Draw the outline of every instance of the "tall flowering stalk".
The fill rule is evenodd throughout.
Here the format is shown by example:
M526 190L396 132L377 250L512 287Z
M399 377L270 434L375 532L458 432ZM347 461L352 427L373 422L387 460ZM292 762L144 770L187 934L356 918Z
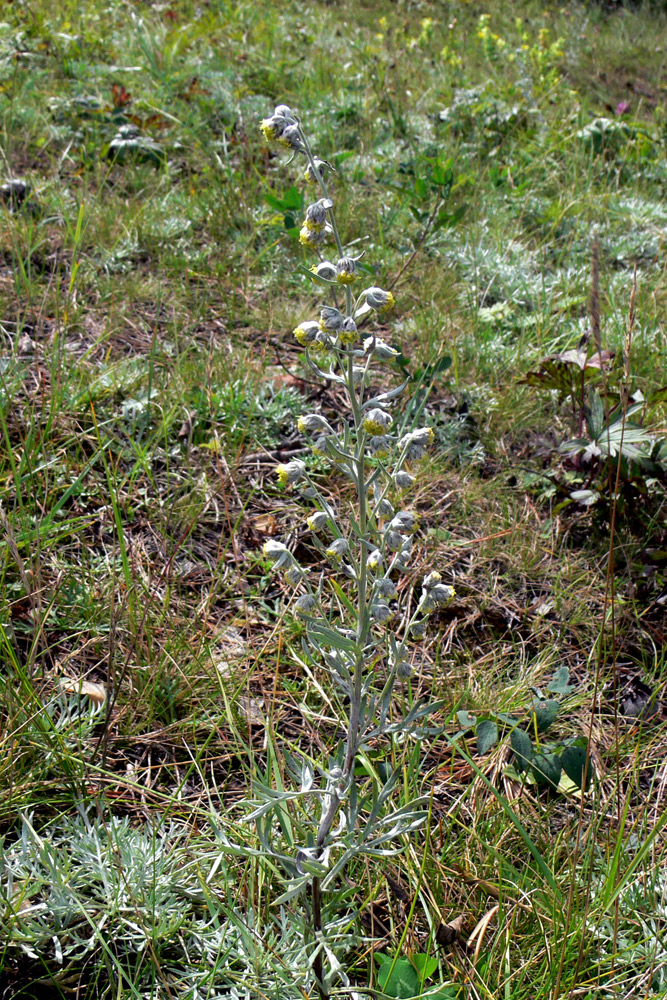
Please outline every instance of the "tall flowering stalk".
M327 587L314 587L307 573L283 543L270 539L262 551L295 589L293 611L305 623L307 656L327 669L348 700L345 745L335 763L320 767L322 778L317 787L309 764L301 769L299 791L279 796L267 788L262 802L249 817L259 821L280 801L296 798L317 803L313 830L292 860L269 847L293 876L283 900L309 889L308 910L312 943L309 958L321 997L326 997L334 974L345 976L333 952L333 923L323 919L322 896L351 857L359 853L393 853L387 843L423 822L423 811L412 804L392 810L388 804L395 777L365 800L353 780L357 756L369 740L415 729L432 707L417 703L399 723L388 720L393 684L411 674L409 642L423 638L429 613L451 600L455 592L433 571L423 579L421 599L414 609L400 607L396 580L407 569L418 518L397 499L414 485L417 468L434 436L428 426L394 434L393 405L406 388L407 382L370 396L370 380L399 354L372 330L373 320L393 308L393 294L373 285L355 293L360 280L359 258L346 250L337 225L333 198L326 180L333 169L313 152L298 116L284 104L260 124L267 141L281 145L305 161L305 181L319 189L320 197L307 206L299 241L314 252L313 279L330 291L331 304L322 304L318 316L298 324L293 333L305 352L305 361L316 375L340 387L348 405L348 418L335 427L319 413L307 413L298 420L299 430L310 438L313 450L354 485L355 503L347 518L324 494L302 461L294 460L276 468L280 484L299 493L311 510L305 521L315 547L331 567L334 581ZM358 329L365 321L372 327L364 339ZM268 828L259 826L265 846L269 846ZM336 260L329 260L325 252L333 243Z

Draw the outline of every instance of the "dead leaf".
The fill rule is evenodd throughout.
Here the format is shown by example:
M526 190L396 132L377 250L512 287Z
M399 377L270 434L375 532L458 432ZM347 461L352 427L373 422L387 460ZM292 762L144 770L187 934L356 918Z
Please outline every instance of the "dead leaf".
M269 512L249 518L254 529L260 533L270 535L276 534L277 524L275 517Z
M454 943L457 939L465 934L468 915L464 912L447 923L441 923L436 932L435 938L437 943L445 947Z
M264 703L263 699L256 699L251 696L242 696L237 699L237 704L241 712L245 717L249 725L265 726L265 716L262 710Z
M233 628L227 628L218 635L218 644L211 652L212 659L216 669L221 675L226 676L232 671L235 662L243 657L246 653L247 645L240 632Z
M64 677L59 679L59 685L63 693L85 695L96 704L103 704L106 699L106 686L103 684L75 678Z

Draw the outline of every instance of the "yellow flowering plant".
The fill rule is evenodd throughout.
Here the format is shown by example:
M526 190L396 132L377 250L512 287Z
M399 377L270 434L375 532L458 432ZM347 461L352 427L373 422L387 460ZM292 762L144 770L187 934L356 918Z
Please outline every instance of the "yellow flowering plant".
M283 543L270 539L263 552L295 590L292 611L305 628L303 652L310 662L328 670L346 704L345 742L334 759L317 766L322 779L316 783L311 762L304 762L297 776L301 792L265 791L248 817L259 824L264 849L278 859L287 876L287 888L280 900L303 899L303 931L315 987L325 999L335 978L348 982L338 955L340 919L323 900L344 866L354 855L394 853L389 841L416 828L426 816L420 802L393 807L390 795L399 775L391 774L383 788L364 791L355 784L355 764L370 740L418 731L433 706L416 703L398 720L388 717L395 682L411 676L414 640L424 634L428 615L454 597L454 591L433 572L424 580L422 599L411 607L401 600L399 580L409 563L417 521L413 511L394 508L395 498L415 484L418 464L434 437L429 426L392 434L395 422L390 412L408 382L372 394L367 387L399 353L372 331L372 320L395 307L393 292L371 284L355 295L353 288L360 278L359 260L343 244L335 216L335 202L324 175L334 174L331 165L314 154L297 113L282 104L260 126L265 138L306 159L305 178L319 187L320 197L306 208L299 241L318 255L318 261L306 272L331 295L331 303L321 303L317 316L299 322L293 332L311 372L341 388L349 414L336 428L318 412L302 415L297 429L310 439L312 449L354 485L354 509L346 519L310 474L306 463L296 460L277 467L279 485L295 491L311 509L305 521L312 543L335 577L329 592L321 581L314 587L307 572ZM312 820L312 829L305 832L305 843L290 856L276 846L266 819L270 811L297 798ZM324 249L333 242L336 264L325 258ZM362 339L358 328L371 321L371 331Z

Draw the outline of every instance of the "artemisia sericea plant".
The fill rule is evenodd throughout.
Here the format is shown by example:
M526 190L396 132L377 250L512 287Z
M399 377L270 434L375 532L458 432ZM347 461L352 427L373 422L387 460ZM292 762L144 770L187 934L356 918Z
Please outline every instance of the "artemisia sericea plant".
M347 734L334 758L317 763L285 755L298 787L290 792L255 786L258 801L249 818L256 822L263 851L279 862L288 883L276 904L292 899L303 922L306 989L314 987L324 999L336 978L348 981L339 957L349 940L350 913L341 896L341 872L355 854L388 855L400 848L396 840L417 827L425 818L424 802L414 801L395 807L392 794L398 775L385 772L375 780L355 778L355 767L368 744L417 732L434 705L416 701L398 721L390 711L395 682L410 677L415 642L424 636L429 614L452 599L454 592L434 570L423 579L420 599L414 608L401 607L396 581L408 570L418 518L402 501L416 482L420 462L434 438L429 426L396 432L392 408L407 387L407 381L371 395L369 385L396 381L394 361L399 353L373 331L373 322L394 307L393 293L372 285L356 292L361 280L360 258L347 251L336 222L334 197L328 185L336 172L313 152L300 118L288 106L280 105L260 125L266 139L289 151L304 164L306 182L321 195L306 208L299 241L317 257L310 270L331 301L322 304L317 315L298 324L293 334L304 350L305 362L316 376L338 387L348 406L336 427L316 411L301 416L297 426L335 474L352 482L354 500L350 509L342 509L299 459L277 466L278 482L298 495L303 503L305 525L330 572L318 575L316 583L283 542L268 540L262 552L293 590L292 611L305 625L302 649L294 653L329 673L342 695L340 729ZM296 841L296 829L304 836L301 844Z

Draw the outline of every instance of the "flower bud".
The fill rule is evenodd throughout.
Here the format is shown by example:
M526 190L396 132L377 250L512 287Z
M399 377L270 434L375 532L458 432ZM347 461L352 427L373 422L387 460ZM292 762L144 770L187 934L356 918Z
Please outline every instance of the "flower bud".
M426 633L427 625L427 620L423 619L420 621L414 622L410 628L411 637L416 640L423 639Z
M298 125L292 124L284 128L277 138L278 143L288 149L296 151L304 152L305 148L300 137Z
M385 543L389 551L396 552L400 550L403 543L403 539L400 533L394 530L386 529L384 533Z
M407 680L412 676L413 670L412 665L406 659L400 658L396 664L396 673L398 678L402 680Z
M297 422L297 426L300 433L313 433L318 431L325 433L333 433L333 429L325 418L318 414L308 414L299 416Z
M431 600L437 605L443 605L449 603L456 595L454 588L448 585L442 584L435 584L431 589L426 592Z
M300 617L309 615L318 607L318 602L316 598L308 593L299 597L296 601L294 607L295 614Z
M420 428L405 435L398 442L400 449L405 452L405 458L410 461L414 461L420 459L426 453L426 447L432 443L434 439L433 431L431 427Z
M377 459L385 459L389 454L393 445L393 439L386 435L375 435L368 439L367 444L370 454Z
M327 514L321 511L318 511L308 516L306 522L309 529L313 532L318 532L323 530L329 525L329 518Z
M393 422L392 417L386 412L379 408L372 408L367 413L364 419L363 426L367 434L374 435L383 435Z
M337 308L330 306L325 306L321 309L320 316L319 327L322 332L336 333L341 330L345 319L343 315Z
M409 560L412 553L412 536L404 538L399 552L398 551L394 561L394 567L399 570L404 570L407 566Z
M402 470L393 475L394 482L397 487L402 490L409 488L415 481L415 477Z
M388 528L403 534L412 534L416 528L416 519L414 513L407 511L401 511L392 518Z
M293 112L289 106L283 104L275 107L274 111L274 115L289 119L292 124L294 121Z
M326 550L326 555L329 560L335 564L339 564L343 556L348 552L349 548L347 540L343 538L337 538Z
M379 360L390 360L399 356L400 352L392 347L383 340L378 338L370 337L364 339L364 350L367 352L371 351L374 356Z
M388 577L384 577L376 581L375 587L379 596L390 599L395 599L397 596L397 589L395 583Z
M378 503L376 507L376 512L379 516L393 518L395 512L393 506L390 501L383 497Z
M314 486L306 485L298 485L296 489L299 495L305 500L311 500L317 498L317 491Z
M348 578L353 580L357 580L357 575L354 568L351 564L347 563L343 563L341 567L342 573Z
M294 562L294 564L287 569L285 573L285 579L290 585L295 587L302 583L305 575L303 569L298 563Z
M426 576L423 581L422 585L423 589L428 590L441 582L442 578L440 573L433 571Z
M341 344L348 345L354 343L358 338L358 332L356 323L352 317L346 317L344 320L339 333L339 340Z
M294 558L288 548L282 543L274 539L270 539L265 542L262 550L265 557L275 564L277 568L290 564Z
M298 460L294 460L285 464L281 464L276 467L276 472L278 477L279 483L283 486L291 485L299 481L304 476L306 467L302 461Z
M381 551L375 548L369 555L367 561L367 568L373 572L377 572L382 570L384 563L384 559Z
M307 182L313 184L318 183L317 177L313 165L309 162L306 167L304 173L304 177ZM321 177L327 170L331 170L334 168L327 162L322 160L317 157L314 157L314 163Z
M384 623L393 617L394 613L386 603L378 602L371 605L369 610L371 618L380 623Z
M337 263L337 269L336 282L343 284L350 284L355 281L358 276L358 270L356 260L351 257L346 256L339 259Z
M352 372L352 379L354 387L368 383L368 373L366 367L354 366Z
M378 287L374 286L365 290L363 294L369 307L383 313L389 310L394 306L395 302L393 294L389 291L385 291Z
M311 266L310 271L318 277L323 280L332 282L336 280L337 274L337 270L335 265L328 261L323 261L315 265Z

